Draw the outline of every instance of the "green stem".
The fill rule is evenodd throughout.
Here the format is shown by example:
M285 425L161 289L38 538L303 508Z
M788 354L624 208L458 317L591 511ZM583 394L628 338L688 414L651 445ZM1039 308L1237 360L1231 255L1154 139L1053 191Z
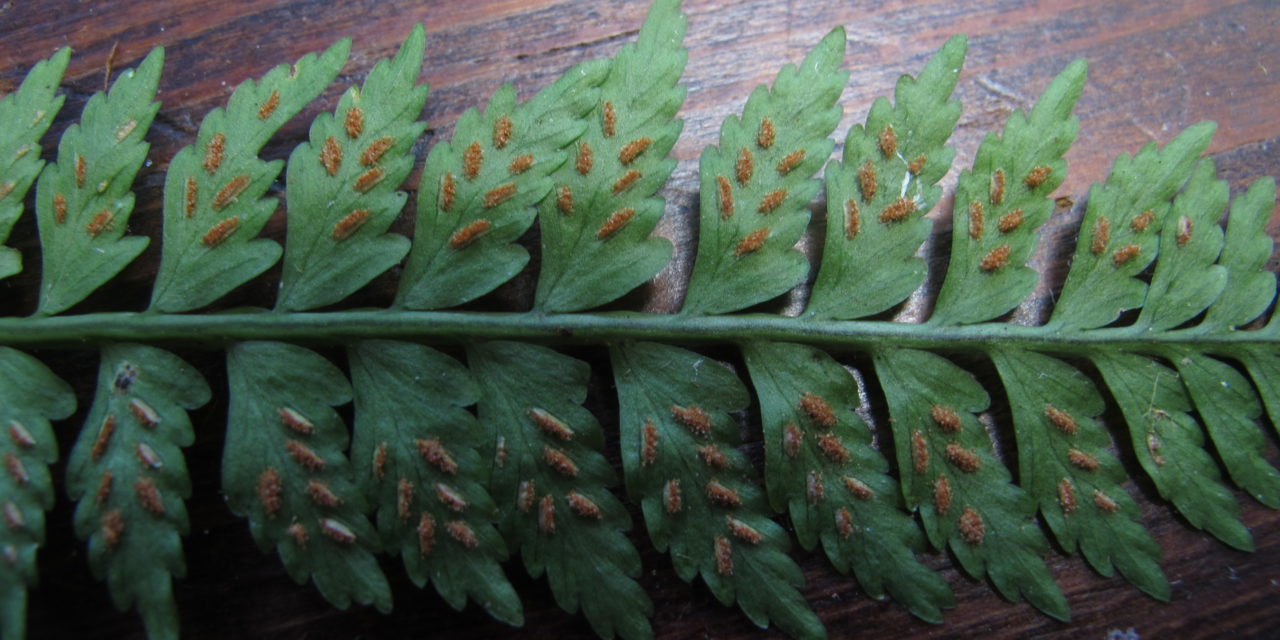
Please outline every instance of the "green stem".
M1194 330L1154 331L1137 326L1066 332L1050 328L994 323L954 327L875 321L819 321L771 315L739 315L699 317L629 313L557 314L476 312L422 312L398 310L368 310L284 314L243 310L234 312L194 315L122 312L35 318L0 318L0 344L18 347L83 347L108 342L129 341L215 348L239 341L260 340L340 344L373 337L428 342L458 342L474 339L512 339L558 344L597 344L628 340L648 340L683 343L772 341L793 342L838 349L867 350L888 347L980 352L1004 346L1054 353L1083 355L1100 348L1147 352L1178 345L1195 350L1219 352L1264 347L1274 349L1280 344L1280 334L1269 331L1236 331L1208 334Z

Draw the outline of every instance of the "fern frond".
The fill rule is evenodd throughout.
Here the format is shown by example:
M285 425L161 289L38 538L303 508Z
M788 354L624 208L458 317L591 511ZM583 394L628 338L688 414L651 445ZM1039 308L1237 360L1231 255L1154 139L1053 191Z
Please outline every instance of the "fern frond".
M68 461L67 492L78 502L75 514L76 535L88 541L88 557L95 576L108 582L114 604L122 611L136 605L151 639L178 639L178 615L172 594L171 577L186 575L181 539L189 530L185 501L192 492L182 450L195 439L186 411L197 408L209 401L210 391L202 376L175 355L150 346L110 345L102 351L97 390L93 404Z
M77 531L119 608L137 607L151 638L178 636L172 577L184 574L189 412L211 397L203 376L153 342L225 350L230 391L222 477L228 506L298 582L312 581L330 603L391 609L391 591L377 554L398 555L409 579L461 610L470 599L503 623L522 626L526 614L501 564L513 554L602 637L651 638L654 604L640 584L641 562L606 444L618 446L627 490L654 544L686 582L700 576L716 599L796 638L827 634L804 597L804 574L789 554L790 532L877 598L891 595L917 617L937 623L955 600L945 580L918 559L926 540L1005 596L1066 621L1069 606L1048 569L1046 530L1105 577L1118 573L1157 600L1174 595L1122 466L1135 457L1160 494L1192 523L1240 550L1253 548L1253 535L1220 471L1265 506L1280 507L1280 480L1261 421L1280 423L1280 330L1266 226L1275 203L1275 180L1261 179L1232 204L1225 234L1219 224L1230 192L1205 153L1215 125L1194 125L1171 142L1119 158L1106 182L1093 187L1067 276L1047 323L1031 327L1018 309L1041 281L1028 257L1071 254L1073 249L1039 245L1078 125L1072 113L1086 76L1083 60L1067 65L1032 109L986 137L960 178L950 213L950 250L931 261L934 208L956 151L945 146L961 117L954 93L968 43L956 36L848 134L840 162L829 162L845 82L843 28L832 30L802 62L756 90L700 157L700 229L658 226L682 121L685 19L678 0L657 0L634 42L609 59L581 63L522 104L507 84L429 152L418 187L414 242L390 232L407 198L403 186L422 136L424 27L316 120L288 160L286 246L258 235L277 208L269 194L285 163L257 157L274 133L327 87L347 59L348 41L242 84L171 162L165 157L164 245L148 311L66 314L143 251L146 237L125 237L133 178L146 156L162 53L156 50L65 130L57 162L43 170L35 198L43 269L35 316L0 318L0 637L24 636L25 603L53 489L47 466L57 457L50 423L74 410L69 387L15 345L101 350L98 389L66 468ZM41 166L38 142L56 108L66 51L38 66L0 106L0 237L4 241ZM581 311L612 305L659 272L689 272L683 305L646 303L671 314ZM191 315L269 268L284 255L276 306ZM608 383L560 345L609 350L620 416L616 441L595 414ZM531 313L445 310L519 287ZM327 309L373 281L396 298L389 309ZM1115 447L1101 418L1112 400L1130 440ZM709 342L744 356L729 366L703 355ZM870 429L882 394L889 422L879 444ZM786 313L735 313L785 296ZM0 247L0 278L18 271L17 253ZM1000 424L1008 415L1017 452L1000 447ZM904 301L920 324L884 320ZM825 166L826 214L814 201ZM849 583L808 587L843 597ZM753 391L763 448L754 445ZM345 353L350 377L328 356ZM763 486L751 463L763 455Z
M40 140L61 108L64 98L55 94L70 58L70 47L64 47L48 59L34 65L17 90L0 100L0 123L4 123L0 137L0 280L22 271L21 256L16 250L3 246L13 226L23 211L23 201L32 183L40 172L45 163L40 157Z

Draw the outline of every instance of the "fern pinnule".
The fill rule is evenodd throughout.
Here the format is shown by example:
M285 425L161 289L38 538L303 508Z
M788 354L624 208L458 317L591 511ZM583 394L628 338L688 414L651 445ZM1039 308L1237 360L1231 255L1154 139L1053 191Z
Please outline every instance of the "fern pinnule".
M863 590L876 599L890 595L922 620L941 624L942 609L956 606L951 590L937 574L916 560L915 555L924 550L924 538L915 522L902 506L899 484L888 474L888 464L883 455L871 446L871 431L854 411L859 404L857 386L847 371L828 353L805 345L760 342L743 346L744 356L760 401L765 454L765 483L773 510L788 512L801 546L810 551L820 540L830 562L841 572L854 574ZM826 483L821 495L814 493L814 482Z
M686 25L677 0L655 1L635 43L626 45L613 57L608 74L600 88L599 102L586 117L586 130L570 150L575 157L555 171L553 191L538 208L542 255L534 307L545 312L570 312L595 307L614 300L652 277L668 263L673 252L669 240L649 237L663 212L665 201L655 196L677 165L668 155L683 127L682 120L672 120L685 98L685 88L678 85L688 54L681 45ZM638 175L624 190L614 190L616 185ZM582 162L588 154L592 159L589 165Z
M842 111L836 103L849 74L842 69L846 37L843 28L835 28L820 41L798 67L787 65L779 72L771 88L756 87L740 116L729 116L721 126L719 146L705 148L700 158L700 228L697 252L681 313L687 315L719 314L737 310L780 296L805 279L809 266L802 253L791 250L809 223L806 207L822 185L813 178L835 145L828 137L839 122Z
M769 518L770 511L764 495L756 483L754 469L739 450L738 427L729 414L748 405L747 389L729 369L692 351L659 343L616 344L610 351L619 398L620 425L619 430L628 493L641 504L649 534L657 550L669 552L676 572L686 582L700 576L722 604L736 603L758 627L773 624L793 638L826 638L825 630L798 590L804 579L799 567L785 554L791 544L784 530ZM821 484L808 487L810 501L825 489ZM831 491L839 491L834 477L810 479L833 484Z
M163 66L164 50L156 47L136 69L123 71L109 93L97 93L87 102L79 122L65 130L59 148L58 161L47 166L39 181L36 200L42 254L41 289L37 314L48 315L63 312L115 276L147 247L150 239L144 236L124 236L134 204L132 184L150 149L144 139L161 104L153 102Z
M50 421L65 419L76 410L76 398L70 387L34 357L8 347L0 346L0 450L5 472L0 473L0 515L5 523L0 529L0 637L7 639L25 637L28 590L37 583L36 556L45 536L45 512L53 507L56 497L48 466L58 458L58 445Z
M803 316L816 319L854 319L884 311L905 299L924 282L925 264L915 253L930 233L931 223L925 218L942 196L942 188L936 185L950 169L956 150L945 145L961 116L961 103L951 97L966 58L967 38L955 35L932 57L917 76L904 75L897 81L894 104L880 97L873 104L864 124L853 124L846 137L841 160L829 162L824 170L828 225L821 263ZM884 216L892 205L905 212L907 202L913 210L904 217Z
M426 39L422 25L414 27L393 60L378 61L360 89L350 88L341 98L334 113L319 115L311 126L310 141L300 145L291 153L287 170L289 220L277 308L284 312L317 308L341 300L402 260L411 245L405 237L385 232L402 211L407 195L396 189L403 184L413 166L412 148L427 125L417 120L429 92L426 85L415 86L420 72Z
M187 411L206 404L211 393L202 376L188 364L167 351L143 345L117 344L103 348L94 402L68 459L67 491L76 502L75 525L77 535L88 542L88 558L95 577L106 580L116 607L123 610L136 606L150 638L177 639L179 635L178 611L172 593L172 576L183 577L186 572L181 539L190 529L184 500L191 496L191 483L182 451L195 440Z
M1127 478L1119 459L1112 452L1111 437L1096 419L1104 410L1104 402L1094 383L1073 366L1057 358L1026 351L1000 349L990 354L1009 397L1017 444L1019 484L1038 502L1040 514L1065 552L1073 553L1078 549L1091 566L1103 576L1111 576L1117 568L1126 579L1157 599L1168 600L1172 594L1170 584L1160 568L1161 550L1149 531L1142 525L1139 507L1122 484ZM1101 492L1116 507L1115 511L1101 508L1093 492ZM1093 459L1097 465L1081 464L1082 454Z
M953 230L949 268L928 321L941 324L973 323L997 318L1020 304L1033 290L1040 276L1024 264L1039 244L1038 228L1047 221L1055 206L1050 196L1066 175L1067 166L1063 157L1075 139L1079 124L1072 112L1086 81L1087 63L1079 59L1064 69L1045 91L1029 114L1019 111L1010 116L1001 135L988 134L979 149L972 168L961 173L953 207Z
M195 144L181 149L171 161L165 178L163 246L150 306L153 311L171 313L188 311L208 305L274 264L281 256L281 247L272 240L255 238L277 206L275 198L262 198L282 169L283 161L262 162L256 154L277 130L325 89L341 69L350 51L350 39L343 39L319 55L309 53L293 65L278 65L260 79L244 81L233 93L225 109L216 108L203 118Z
M480 450L485 460L492 460L490 490L498 505L501 528L511 550L518 550L531 577L546 576L558 606L572 614L580 609L598 635L604 638L619 636L628 640L651 638L652 601L636 581L641 569L639 553L623 533L632 527L626 508L607 488L616 483L615 473L602 454L604 433L593 415L581 405L586 397L590 369L585 363L541 346L514 342L494 341L467 345L467 361L481 390L477 411L486 442Z
M21 256L16 250L3 246L22 211L24 198L45 164L40 155L40 139L53 122L64 101L64 97L55 93L70 58L70 47L63 47L47 60L42 60L32 67L17 90L0 100L0 123L4 123L0 137L0 279L20 272L22 268Z
M508 547L495 527L500 511L488 491L491 464L477 450L489 448L482 427L466 409L480 398L480 390L464 365L437 351L411 343L371 340L357 343L349 349L356 414L351 455L355 480L376 510L376 523L386 551L400 555L410 579L421 588L430 579L436 591L455 609L461 609L472 598L491 616L518 627L524 621L520 601L499 563L508 558ZM462 497L469 507L459 512L438 499L435 488L442 484Z
M367 518L366 499L352 475L346 453L349 435L343 420L332 407L348 403L353 395L347 377L319 354L295 345L276 342L244 342L227 349L227 367L230 397L221 480L231 512L249 519L250 532L261 550L275 549L295 583L313 580L320 593L338 608L347 608L351 602L374 605L384 613L392 609L390 588L374 554L382 548L376 530Z
M1050 617L1065 621L1071 619L1067 603L1042 558L1049 544L1033 522L1037 503L1020 487L1012 483L1009 471L993 453L990 437L975 415L989 407L989 396L971 374L937 354L909 349L886 349L875 352L875 366L888 404L904 494L909 507L919 509L928 538L937 549L949 548L965 571L976 578L988 577L1000 593L1014 602L1025 599Z
M528 250L514 242L530 227L536 216L534 208L552 189L551 173L570 160L565 148L587 128L582 118L598 104L599 86L609 72L609 61L599 60L577 65L525 103L517 105L514 86L507 84L496 91L483 113L473 108L464 113L454 130L454 140L437 144L428 154L420 182L414 242L400 282L395 305L411 309L436 309L459 305L487 293L518 274L529 260Z

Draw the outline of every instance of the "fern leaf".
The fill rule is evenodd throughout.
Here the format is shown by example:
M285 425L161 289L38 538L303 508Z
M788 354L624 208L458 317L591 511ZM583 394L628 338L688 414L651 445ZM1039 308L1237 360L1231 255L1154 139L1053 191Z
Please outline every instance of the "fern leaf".
M988 576L1003 596L1016 602L1024 598L1043 612L1060 620L1069 620L1068 605L1041 558L1049 546L1033 520L1037 503L1010 480L1009 472L993 454L990 438L975 414L988 408L989 396L969 373L939 356L923 351L901 349L876 352L875 361L889 408L904 491L909 507L919 507L928 537L936 548L950 547L965 571L977 578Z
M0 279L19 273L22 268L21 256L16 250L3 246L14 224L22 213L25 195L45 164L41 159L39 142L62 106L64 98L55 94L70 58L70 47L64 47L48 59L34 65L17 90L0 100L0 123L4 123L0 137Z
M649 621L653 604L635 581L641 568L638 552L622 532L632 526L626 510L607 488L615 482L613 469L601 454L605 434L591 413L582 407L590 370L585 363L543 347L513 342L487 342L467 346L468 361L481 390L477 414L488 438L480 453L493 464L490 491L498 503L504 535L512 548L519 548L527 571L535 578L545 574L557 604L571 614L580 608L596 633L607 640L617 635L629 639L653 637Z
M351 40L343 39L318 56L310 53L292 66L278 65L258 81L249 80L238 86L225 109L215 109L203 119L195 144L181 149L170 163L164 187L164 228L162 254L151 299L151 310L173 313L192 310L207 305L273 265L280 258L281 248L274 240L254 239L276 208L276 199L263 197L282 169L282 161L263 162L256 155L273 133L314 98L331 82L347 59Z
M1200 154L1207 148L1216 125L1206 122L1188 128L1161 150L1152 142L1133 157L1122 155L1117 158L1106 183L1092 187L1071 268L1049 324L1056 329L1090 329L1112 323L1122 310L1141 307L1147 291L1147 285L1134 277L1145 269L1155 257L1159 243L1159 231L1167 221L1170 200L1186 182Z
M766 627L771 621L790 636L798 638L826 637L825 630L796 588L803 584L803 573L786 554L790 541L783 530L770 517L763 493L753 482L750 464L737 448L739 427L729 414L747 407L747 392L736 376L720 364L691 351L655 343L630 343L610 348L620 401L620 435L628 492L641 503L649 533L658 551L669 551L677 574L686 582L698 575L725 606L735 602L757 626Z
M888 476L888 462L871 445L871 431L854 412L859 404L856 385L845 369L825 352L806 346L777 343L755 343L744 346L745 357L760 400L764 437L767 493L775 512L787 509L802 547L811 551L820 539L831 562L844 573L852 570L869 596L881 599L888 593L923 620L942 623L941 609L955 606L954 597L943 579L917 561L914 554L923 550L924 540L918 526L903 509L896 480Z
M739 310L781 295L805 279L809 266L802 253L791 249L807 227L809 216L806 207L822 185L811 177L822 167L835 144L828 138L839 122L843 110L836 104L849 73L841 70L846 38L843 28L833 29L809 54L798 68L789 64L780 71L771 89L759 85L749 98L741 116L729 116L721 127L719 146L705 148L700 159L700 217L698 250L681 313L688 315L716 314Z
M37 212L43 256L41 291L37 314L55 314L64 311L115 276L147 247L150 239L144 236L123 237L134 203L132 183L150 148L143 140L160 105L154 99L163 63L163 49L155 48L136 70L126 70L116 81L109 94L96 93L85 106L81 122L66 129L59 147L59 161L46 167L37 186Z
M1276 184L1273 178L1267 177L1254 181L1245 193L1236 197L1231 205L1223 247L1218 263L1227 269L1227 283L1199 326L1201 331L1226 332L1251 321L1263 314L1276 296L1276 276L1263 268L1271 255L1275 244L1266 231L1267 223L1276 202ZM1280 397L1264 393L1264 397ZM1209 223L1216 226L1216 221Z
M71 388L35 358L11 348L0 346L0 427L5 431L0 436L0 456L3 460L4 471L0 476L0 513L6 524L0 528L0 640L21 640L25 635L27 590L37 582L36 562L37 550L44 540L45 512L54 505L54 489L48 466L58 457L57 442L49 421L67 418L75 411L76 400Z
M427 97L427 85L414 86L420 73L425 45L424 28L417 24L392 61L380 61L369 74L362 88L347 90L333 115L323 114L312 123L310 142L299 145L289 158L287 203L290 214L278 306L283 311L306 310L339 301L400 261L409 252L409 239L385 232L401 211L408 196L395 188L404 183L413 165L412 147L427 125L417 120Z
M515 276L530 259L527 250L513 242L530 227L536 214L533 208L551 190L552 182L548 176L568 159L563 148L581 135L586 126L582 119L598 102L598 86L608 74L609 62L599 60L580 64L525 103L517 106L514 86L508 84L496 91L483 114L473 108L465 113L456 125L453 141L435 145L427 157L418 193L418 214L413 245L401 281L396 304L413 309L433 309L458 305L483 295Z
M107 581L115 605L122 611L136 605L151 639L178 639L178 615L172 594L171 577L186 575L181 539L189 531L185 500L191 496L191 484L181 450L195 440L186 411L202 406L209 400L210 390L200 374L173 354L146 345L110 345L102 351L96 397L68 461L67 491L77 503L75 522L77 535L88 542L88 557L95 576Z
M864 125L853 125L846 138L841 161L829 162L825 170L828 225L822 261L806 310L806 316L821 319L853 319L881 312L907 298L925 279L924 261L914 255L929 233L932 224L924 217L938 201L943 190L935 185L949 171L955 151L945 145L962 113L959 101L950 99L964 62L968 42L964 36L954 36L929 61L917 77L901 76L895 90L896 106L883 97L874 102ZM895 214L889 207L896 204L901 211Z
M1121 484L1127 479L1123 468L1111 451L1110 436L1094 419L1103 412L1104 403L1094 384L1079 371L1061 360L1031 352L1016 350L997 350L991 354L1009 396L1017 442L1020 484L1039 504L1040 512L1064 550L1073 554L1077 548L1099 574L1110 577L1117 568L1124 577L1149 594L1163 601L1170 598L1170 585L1159 567L1160 547L1141 523L1138 506ZM1105 496L1106 500L1095 499L1095 491Z
M1087 65L1083 59L1070 64L1048 87L1028 116L1020 111L1009 117L1002 135L988 134L980 147L972 169L961 174L955 197L951 253L946 276L929 322L944 324L971 323L993 319L1014 308L1033 291L1039 275L1024 264L1039 242L1037 230L1047 220L1054 206L1049 196L1066 176L1066 163L1063 157L1075 138L1079 122L1071 114L1085 82Z
M349 349L355 394L356 418L352 452L354 477L371 503L377 505L377 526L387 551L400 554L410 578L421 588L430 578L439 594L454 608L461 610L470 597L497 619L518 626L524 622L520 602L498 563L508 558L507 547L495 526L499 511L487 489L491 465L477 451L487 446L480 426L465 408L479 398L479 389L464 366L446 355L422 346L392 341L363 341ZM460 512L436 498L441 489L459 497L468 507Z
M339 370L315 352L285 343L253 342L236 344L228 350L228 375L231 400L222 470L228 505L235 514L248 518L253 539L265 551L274 546L293 579L300 584L311 578L323 596L342 610L352 603L372 604L385 613L391 609L390 590L373 554L381 548L375 530L366 517L365 500L350 472L345 450L349 439L344 423L332 407L351 401L350 385Z
M1232 495L1218 480L1220 476L1213 460L1203 448L1204 440L1200 425L1190 416L1191 402L1176 372L1154 360L1136 354L1106 354L1093 358L1124 415L1138 460L1154 482L1162 497L1170 501L1193 526L1204 529L1229 545L1244 550L1253 550L1252 536L1240 521L1239 507Z
M672 120L685 98L685 89L677 85L688 55L681 45L686 25L677 0L655 1L635 43L627 45L614 57L597 104L586 119L587 129L573 150L574 162L566 162L550 176L556 182L551 195L542 201L538 215L543 250L535 307L550 312L569 312L595 307L616 299L652 277L667 264L673 252L669 241L649 236L663 213L665 201L654 196L677 165L667 155L682 130L682 120Z

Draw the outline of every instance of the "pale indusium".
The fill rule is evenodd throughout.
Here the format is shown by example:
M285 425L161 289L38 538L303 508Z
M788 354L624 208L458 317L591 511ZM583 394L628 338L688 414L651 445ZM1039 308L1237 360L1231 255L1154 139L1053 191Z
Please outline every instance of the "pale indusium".
M867 111L836 97L868 78L843 76L859 49L816 32L758 67L810 57L796 75L748 74L739 91L712 93L696 65L724 54L701 45L725 27L696 5L690 10L689 102L675 86L685 62L673 41L675 9L664 1L632 50L611 63L588 63L523 105L501 90L485 112L463 116L451 135L432 136L418 189L415 243L384 233L401 209L425 89L411 90L422 41L338 102L331 102L286 165L287 230L280 289L249 302L277 313L188 314L281 258L279 246L256 239L275 204L262 195L284 165L257 160L257 148L326 86L345 58L344 44L262 82L175 146L192 144L186 155L164 152L170 185L123 205L133 171L103 171L104 157L142 164L152 106L145 84L158 76L159 59L141 65L104 109L61 113L85 132L62 152L42 140L50 166L26 201L43 246L14 235L22 252L34 303L15 313L4 343L23 348L86 337L102 344L98 393L90 400L91 374L78 377L80 445L60 427L66 469L54 466L55 485L80 501L75 521L97 571L135 561L134 541L155 540L145 579L110 581L116 597L133 595L153 636L167 636L177 618L164 595L187 546L191 577L173 584L191 636L202 630L188 593L220 568L199 561L202 536L183 539L185 484L196 484L193 507L222 490L262 544L278 548L289 570L339 605L352 599L389 607L384 579L430 581L455 608L471 600L511 624L542 594L512 591L505 577L549 570L553 596L579 598L596 630L643 636L648 599L629 575L653 595L652 569L712 610L707 589L670 580L671 568L796 636L817 634L809 605L837 636L852 622L831 611L827 594L887 593L918 615L931 618L966 584L948 569L945 583L914 561L945 565L923 545L949 546L969 574L983 548L1032 562L1018 587L996 586L1061 616L1034 563L1085 570L1079 560L1044 554L1044 540L1078 540L1095 567L1088 534L1160 492L1194 524L1243 547L1224 492L1187 496L1188 463L1199 486L1219 488L1206 452L1216 451L1232 480L1267 501L1267 467L1232 458L1266 407L1266 333L1220 334L1263 295L1226 298L1258 284L1258 233L1228 235L1220 258L1211 233L1224 191L1198 157L1209 132L1200 126L1160 153L1174 169L1160 177L1142 165L1127 170L1163 185L1155 196L1102 187L1085 207L1078 284L1068 279L1048 331L988 323L1030 292L1022 265L1053 206L1045 196L1069 174L1058 158L1076 132L1070 113L1084 68L1070 65L1023 132L1008 127L933 219L952 217L950 264L924 292L937 298L926 325L859 320L879 310L848 310L848 300L893 308L920 283L910 255L927 235L935 180L970 167L979 140L960 125L953 164L945 140L961 113L947 98L964 45L954 41L926 68L924 56L891 65L870 96L887 90L898 72L922 73L921 89L904 88L854 137L843 130ZM664 208L650 196L661 184L679 159L716 144L702 160L701 244L682 243L675 263L694 270L680 317L577 313L617 297L667 264L671 250L647 237ZM4 478L25 487L43 484L49 437L40 421L72 411L34 360L8 356L48 397L37 416L7 420ZM69 309L147 245L162 261L151 314L138 318L84 313L123 309L104 301ZM489 297L488 308L541 311L533 316L437 311L483 295L525 264L524 251L543 254L525 301ZM222 477L192 457L192 480L183 470L186 412L209 401L208 376L218 408L193 410L202 438L228 424ZM1106 549L1128 579L1159 595L1162 581L1140 528L1127 524L1123 548ZM804 231L816 174L826 179L827 248L807 265L788 249ZM380 289L396 310L298 313L337 302L409 253L404 269ZM811 271L802 318L720 315L785 292ZM578 567L589 559L616 565L589 583L608 603L567 585L554 560L572 551ZM220 389L221 366L199 350L183 350L204 376L167 352L116 340L180 349L198 335L223 344L231 392ZM983 93L1008 92L1011 83L971 70L959 75L966 113L984 114ZM1143 310L1104 330L1078 291ZM1255 230L1266 215L1265 188L1238 199L1231 218ZM781 550L794 535L812 582L795 596ZM5 531L27 530L42 510L38 502L5 501ZM877 452L853 408L864 403L907 429L881 428ZM610 492L597 417L621 458L625 484ZM71 509L59 499L48 552L82 548L66 531ZM899 259L906 277L859 295L856 274L892 273ZM76 280L80 241L105 256L88 283ZM1073 55L1062 54L1016 90L1032 97ZM995 502L981 489L1038 499L1044 525L1029 524L1035 509ZM694 224L699 207L669 203L666 233ZM397 617L434 597L407 586L395 588ZM306 123L288 130L263 156L285 157ZM1013 428L994 458L982 426ZM1182 274L1246 274L1223 288ZM820 22L864 29L871 16L843 14ZM870 391L864 401L839 363L858 367ZM1243 396L1218 395L1196 381L1229 381ZM1188 534L1163 548L1167 556L1208 540ZM889 578L864 564L867 552L891 560ZM1116 482L1127 474L1156 484L1143 494ZM737 447L742 420L764 449ZM595 347L553 352L532 345L573 341ZM775 88L742 106L748 87L763 80ZM372 565L373 540L400 557ZM32 351L65 375L58 350ZM509 245L535 219L542 237ZM464 256L484 255L493 272L476 272ZM746 111L717 135L718 113ZM990 606L1043 624L1026 607ZM842 163L827 165L833 141L843 142ZM1212 442L1187 442L1203 421ZM1135 151L1114 141L1085 152ZM1109 162L1081 165L1100 181ZM810 247L824 242L821 225L810 228ZM673 628L660 602L657 631ZM1108 401L1107 432L1093 418ZM1101 114L1083 110L1084 133ZM980 387L961 368L986 372ZM1004 127L999 110L981 128ZM1005 467L1022 465L1016 488ZM881 535L865 541L868 517ZM746 624L723 611L718 624ZM1064 191L1083 200L1085 182ZM760 409L740 414L753 393ZM1147 299L1129 303L1136 282ZM444 566L476 577L450 578Z

